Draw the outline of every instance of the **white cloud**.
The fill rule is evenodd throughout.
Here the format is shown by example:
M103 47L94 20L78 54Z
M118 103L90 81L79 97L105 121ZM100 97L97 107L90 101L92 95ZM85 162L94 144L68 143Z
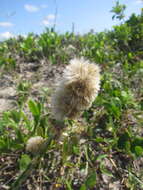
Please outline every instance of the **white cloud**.
M48 25L52 25L55 18L55 15L51 14L50 14L44 18L42 22L43 25L47 26Z
M25 4L24 6L25 10L27 10L29 12L37 12L41 9L44 9L48 7L46 4L43 4L39 6L37 6L29 4Z
M43 19L42 24L46 26L51 24L50 23L48 20L44 19Z
M9 22L0 22L0 27L9 27L13 26L13 24Z
M142 4L143 2L143 0L136 0L136 4Z
M6 31L8 32L0 33L0 39L8 39L9 38L14 37L14 35L8 31Z
M50 20L54 20L55 19L55 15L51 14L50 14L46 17Z
M35 12L39 11L39 7L35 6L36 5L25 4L24 7L28 12Z

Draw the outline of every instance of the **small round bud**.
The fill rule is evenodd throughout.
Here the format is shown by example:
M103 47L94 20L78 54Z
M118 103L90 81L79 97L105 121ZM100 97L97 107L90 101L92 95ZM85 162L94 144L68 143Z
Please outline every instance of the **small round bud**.
M34 154L39 153L44 147L45 142L44 144L45 141L42 137L38 136L34 136L36 137L32 137L27 141L26 150L26 151L30 152Z

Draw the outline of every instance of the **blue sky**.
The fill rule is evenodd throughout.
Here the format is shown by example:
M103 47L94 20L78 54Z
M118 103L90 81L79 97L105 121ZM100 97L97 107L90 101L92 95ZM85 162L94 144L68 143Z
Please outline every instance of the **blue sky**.
M112 21L112 13L110 12L111 8L115 5L116 0L5 0L0 2L0 39L7 38L18 34L25 35L29 32L40 33L44 31L45 27L52 27L55 22L55 18L56 6L57 8L56 31L60 32L72 31L72 23L74 23L75 32L85 33L92 29L97 32L102 31L105 29L110 29L113 25L117 24L117 21ZM143 6L143 0L120 0L120 3L127 5L126 13L127 17L133 12L138 14Z

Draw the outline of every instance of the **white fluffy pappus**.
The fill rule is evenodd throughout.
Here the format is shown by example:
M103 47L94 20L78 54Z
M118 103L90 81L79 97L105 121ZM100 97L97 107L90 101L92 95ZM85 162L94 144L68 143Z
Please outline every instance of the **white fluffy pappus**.
M30 137L32 138L28 139L26 146L26 151L30 152L34 154L38 153L44 148L45 142L44 144L45 140L40 136L36 136L34 137Z
M86 60L82 58L78 59L76 58L71 60L69 65L65 68L63 75L57 85L54 95L53 95L51 104L52 106L52 113L55 119L59 120L63 120L66 116L67 117L71 119L74 119L80 116L82 112L90 107L98 94L98 92L100 88L100 71L99 66Z

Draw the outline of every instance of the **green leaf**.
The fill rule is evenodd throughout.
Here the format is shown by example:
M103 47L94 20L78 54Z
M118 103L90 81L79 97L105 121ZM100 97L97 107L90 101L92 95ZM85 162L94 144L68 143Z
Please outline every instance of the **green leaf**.
M137 156L139 156L143 155L143 148L140 146L135 146L135 152Z
M67 190L72 190L72 188L70 182L67 180L66 179Z
M23 133L22 132L19 128L15 128L15 130L16 136L19 141L19 143L23 143L24 141Z
M96 182L96 173L94 171L87 179L85 183L88 188L93 188L95 186Z
M83 184L80 188L80 190L87 190L87 189L85 184Z
M140 154L141 152L141 147L143 150L143 138L139 137L136 137L136 139L135 137L131 143L131 152L137 155L138 156L139 156L138 153Z
M129 147L130 139L129 133L127 132L123 133L125 134L120 135L119 139L118 140L118 144L117 145L119 149L127 149L125 148Z
M17 112L16 110L12 110L11 113L11 118L17 123L19 123L21 119L21 112Z
M95 140L95 142L100 143L100 142L104 142L106 140L102 137L96 137Z
M20 170L25 170L30 163L31 161L30 157L26 154L23 154L21 157L20 161L19 159L19 164Z
M44 134L44 128L40 126L38 127L37 127L36 131L38 136L42 136L43 138Z
M102 172L108 176L111 177L113 177L113 174L105 168L101 170L103 171Z
M5 128L7 124L6 121L2 120L0 120L0 135L4 133L5 132Z
M24 144L20 144L16 142L18 141L13 141L11 144L11 150L20 150L24 148Z
M99 161L100 161L108 156L107 154L102 154L104 155L99 155L96 160Z
M6 148L6 144L5 140L0 139L0 150L4 150Z
M80 147L74 146L73 147L73 153L75 153L77 155L80 153L79 148Z
M21 112L21 117L22 115L23 121L24 121L26 125L24 126L29 130L33 129L32 128L32 123L28 118L24 112Z
M102 173L106 174L108 176L113 177L112 173L108 170L106 169L104 164L103 161L100 165L100 169Z
M40 112L39 107L35 101L31 100L29 100L28 104L29 108L33 115L34 116L39 116L40 114Z

